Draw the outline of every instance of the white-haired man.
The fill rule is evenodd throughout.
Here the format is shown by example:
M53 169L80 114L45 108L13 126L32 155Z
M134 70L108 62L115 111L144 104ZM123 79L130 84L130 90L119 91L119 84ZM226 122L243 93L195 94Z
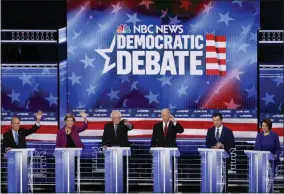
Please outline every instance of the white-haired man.
M111 118L112 122L106 123L104 127L104 130L102 140L102 144L105 149L108 146L112 146L129 147L130 145L128 139L128 131L133 129L133 125L125 119L121 120L121 114L119 111L115 110L113 110L111 114Z
M182 133L184 132L184 128L176 121L172 115L171 116L170 110L165 108L165 109L162 110L161 113L162 122L160 122L154 125L153 130L151 145L151 147L177 147L176 142L176 134L178 133Z

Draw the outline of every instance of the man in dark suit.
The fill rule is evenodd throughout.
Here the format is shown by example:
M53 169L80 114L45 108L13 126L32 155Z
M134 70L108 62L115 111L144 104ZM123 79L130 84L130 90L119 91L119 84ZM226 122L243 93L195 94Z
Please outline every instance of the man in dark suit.
M235 148L235 143L234 136L232 130L222 125L222 123L223 117L221 113L214 113L213 116L214 127L208 129L206 139L206 146L207 148L218 149L224 149L229 155L230 156L230 150L233 148ZM225 186L226 192L228 192L228 170L230 163L230 158L226 160L226 188Z
M111 114L111 118L112 122L106 123L104 127L104 130L102 139L102 143L103 149L107 149L107 147L115 146L124 147L130 147L130 144L128 140L128 131L132 130L133 129L133 125L125 119L121 120L121 114L118 110L113 110ZM127 165L126 160L126 156L124 156L123 159L123 172L124 176L123 185L123 192L127 192L126 181L127 183L127 179L126 173L127 173L126 169Z
M11 121L11 130L10 130L4 134L3 135L3 151L6 152L12 149L21 148L27 148L26 140L26 136L30 135L36 132L40 127L40 121L42 116L42 112L40 111L39 110L36 114L36 122L31 129L26 130L26 129L20 127L20 119L17 117L13 117Z
M169 109L163 109L161 112L161 114L162 122L160 122L154 125L153 130L152 138L151 143L151 147L177 147L176 140L176 134L178 133L182 133L184 132L184 128L177 122L171 114Z
M105 149L108 146L112 146L129 147L130 145L128 139L128 131L132 130L133 129L133 125L125 119L121 120L121 113L118 111L112 111L111 116L112 122L106 123L104 127L104 130L102 140L102 144Z

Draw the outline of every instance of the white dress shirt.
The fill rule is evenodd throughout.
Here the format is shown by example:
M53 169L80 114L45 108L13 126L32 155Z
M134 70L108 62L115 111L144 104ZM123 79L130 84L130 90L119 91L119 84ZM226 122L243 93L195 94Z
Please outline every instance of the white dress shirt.
M223 126L222 124L219 128L219 140L222 132ZM215 138L217 135L217 130L218 128L216 126L215 131Z

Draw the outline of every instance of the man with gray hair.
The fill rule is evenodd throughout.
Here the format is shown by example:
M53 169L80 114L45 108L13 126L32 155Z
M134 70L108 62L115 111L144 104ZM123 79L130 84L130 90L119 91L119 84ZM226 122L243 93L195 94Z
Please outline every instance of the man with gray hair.
M7 132L3 134L3 151L6 152L12 149L17 148L27 148L26 140L26 136L30 135L36 132L40 127L40 121L42 117L42 111L38 111L36 114L36 122L32 127L31 129L25 129L20 127L20 119L17 117L13 117L11 120L11 129Z
M176 142L176 134L178 133L182 133L184 132L184 128L177 122L171 114L169 109L165 108L166 109L162 109L161 114L162 122L160 122L154 125L153 130L151 145L151 147L177 147Z
M107 148L107 146L112 146L129 147L130 145L128 139L128 131L133 129L133 125L127 120L125 119L121 120L122 114L121 116L121 112L117 110L113 110L111 114L111 118L112 122L106 123L104 127L104 130L102 140L102 144L104 148Z

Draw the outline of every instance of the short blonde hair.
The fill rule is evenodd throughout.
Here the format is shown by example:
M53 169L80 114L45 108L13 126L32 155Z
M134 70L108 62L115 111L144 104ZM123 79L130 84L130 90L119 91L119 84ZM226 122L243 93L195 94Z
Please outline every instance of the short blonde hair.
M68 118L72 118L75 123L75 116L71 113L69 113L65 115L64 121L66 122Z

